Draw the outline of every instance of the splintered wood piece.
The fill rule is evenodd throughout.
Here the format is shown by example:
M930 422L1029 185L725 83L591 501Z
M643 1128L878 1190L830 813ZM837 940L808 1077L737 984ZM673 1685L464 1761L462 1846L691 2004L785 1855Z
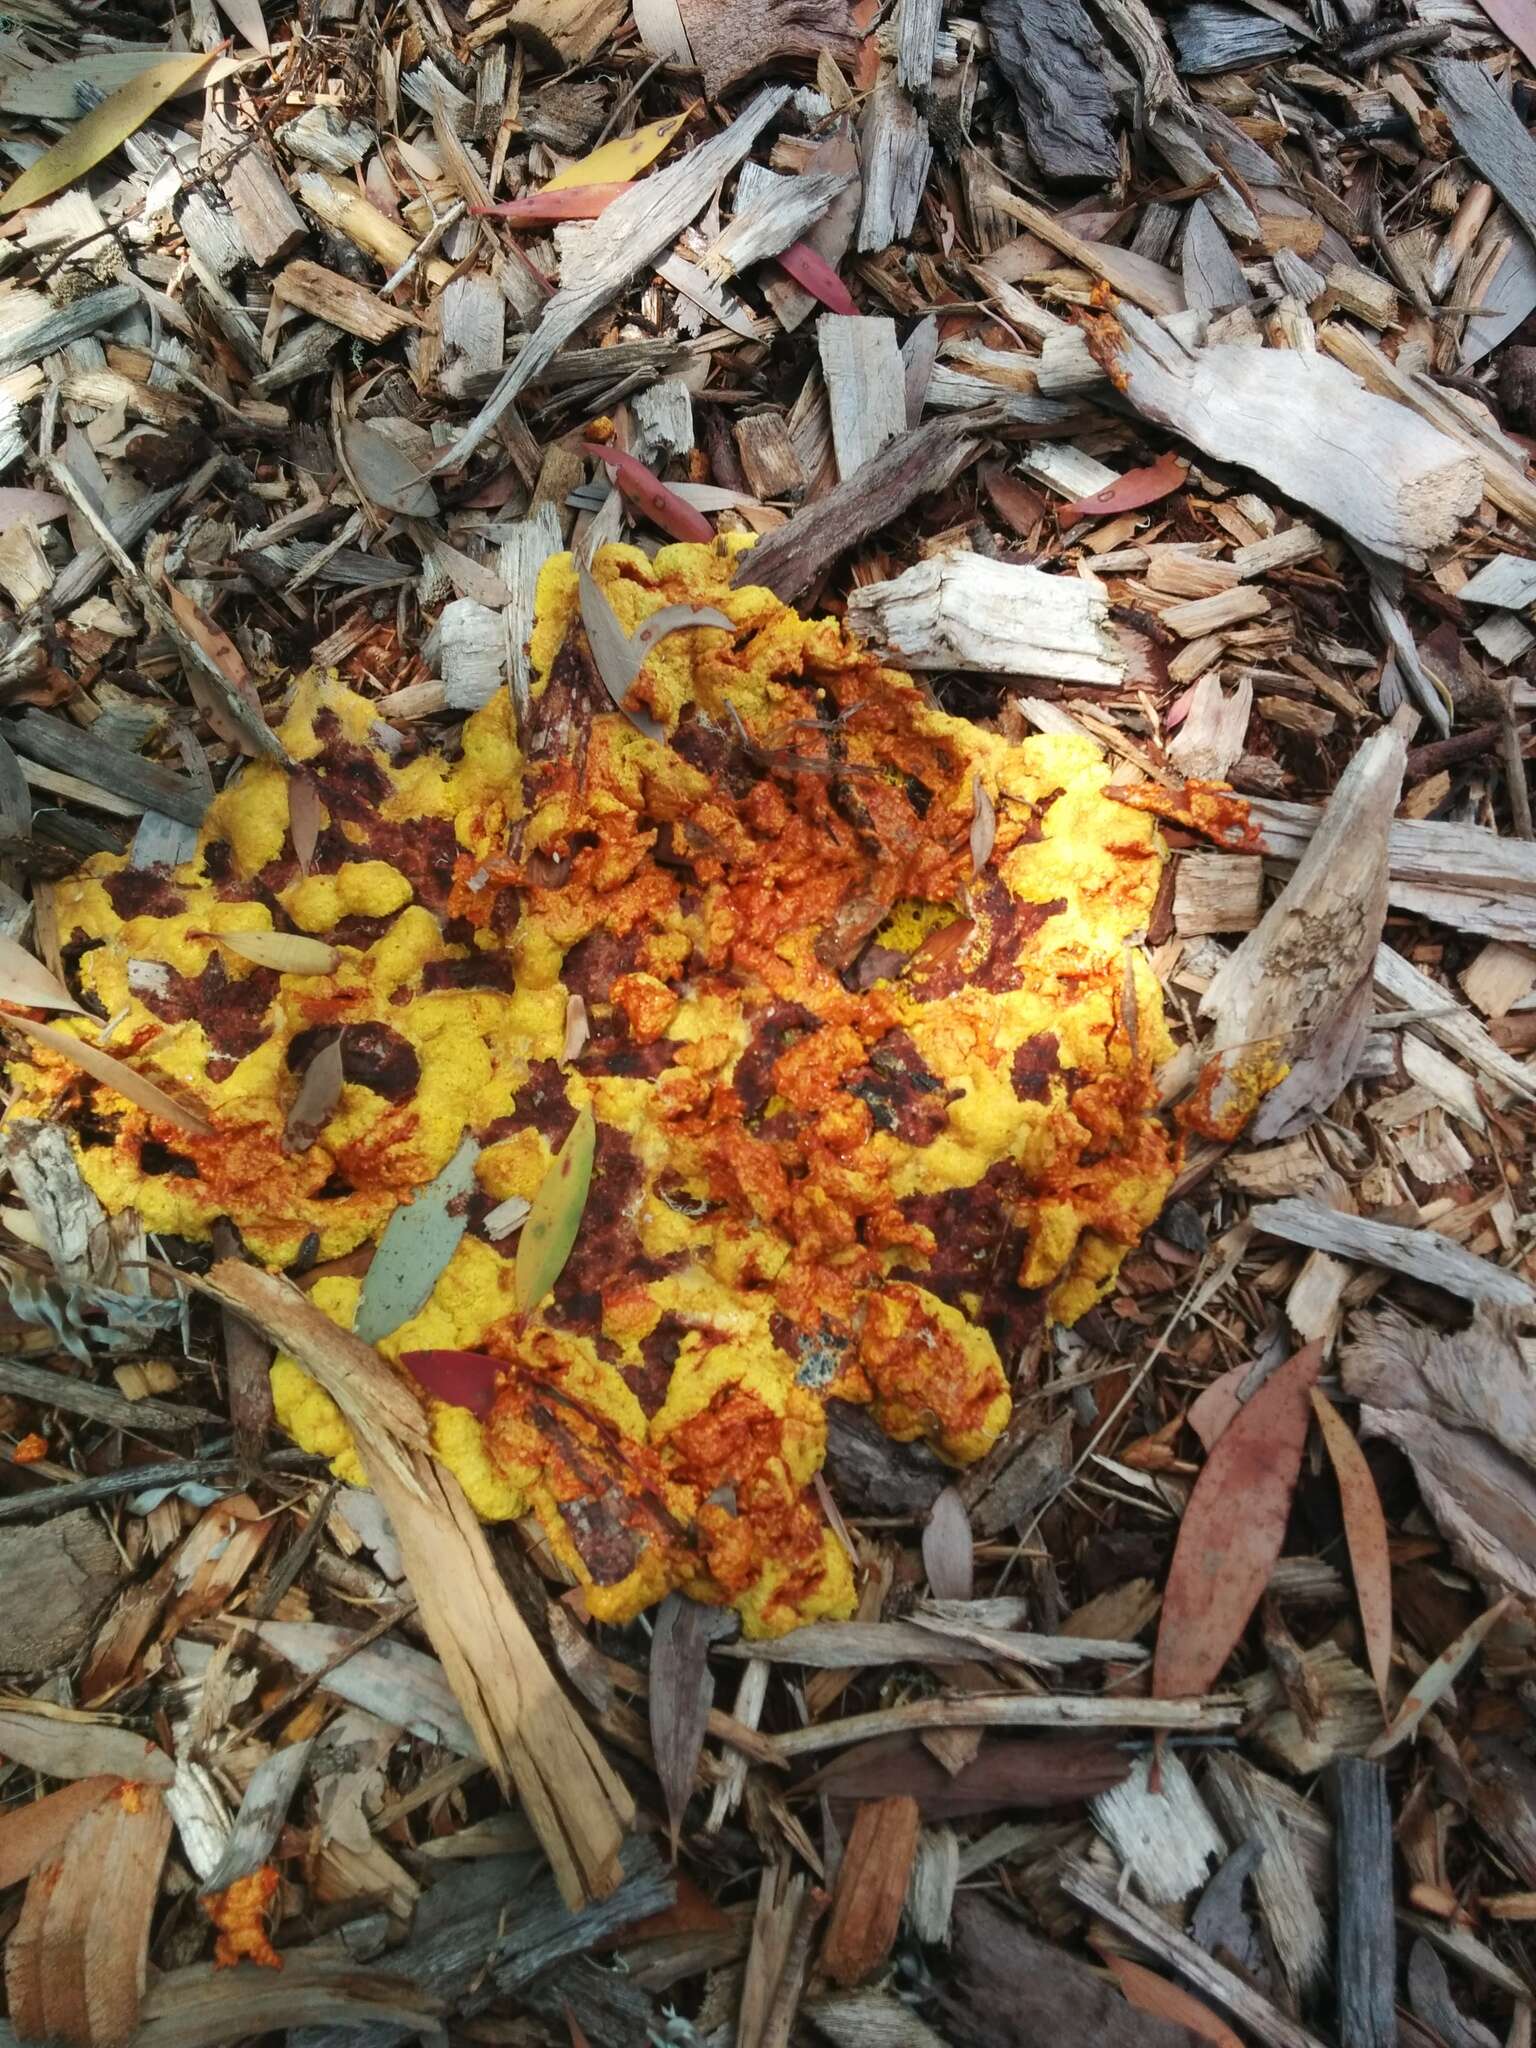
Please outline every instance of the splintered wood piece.
M874 647L898 655L904 664L920 671L968 669L1117 686L1124 680L1124 656L1109 627L1107 602L1096 585L1075 577L1051 574L1027 565L998 562L974 553L959 552L920 561L891 581L857 588L849 596L848 623Z
M893 66L884 64L866 103L860 129L863 164L863 203L857 231L857 249L864 254L878 253L911 233L926 185L933 152L927 123L900 86Z
M1426 66L1457 145L1495 188L1528 237L1536 242L1536 146L1521 119L1486 67L1475 62L1439 61Z
M1332 1763L1326 1778L1334 1820L1337 1899L1335 1966L1341 2038L1361 2048L1394 2048L1397 2041L1395 1924L1393 1910L1393 1832L1385 1764L1343 1756Z
M47 1671L72 1662L89 1640L92 1626L121 1579L123 1567L116 1546L90 1510L81 1508L32 1528L0 1531L0 1672L21 1674ZM55 1377L38 1371L40 1379Z
M1219 312L1250 301L1253 296L1235 256L1205 202L1198 199L1189 207L1181 249L1181 265L1187 305L1205 312Z
M1120 311L1122 339L1114 353L1124 395L1139 413L1187 439L1209 456L1255 471L1281 492L1329 518L1355 543L1390 560L1422 568L1429 552L1449 542L1483 495L1481 463L1445 433L1368 391L1326 356L1285 349L1259 349L1228 343L1195 348L1128 306Z
M358 283L309 260L297 260L288 264L272 283L273 294L321 320L363 340L378 342L416 323L414 316L392 305Z
M125 1783L84 1815L70 1832L59 1855L33 1873L5 1951L5 1977L11 2020L19 2038L60 2042L71 2048L124 2048L134 2033L145 1988L149 1931L172 1824L163 1794L155 1787Z
M734 426L735 443L748 486L762 500L784 499L797 503L806 493L806 477L783 415L774 411L743 416Z
M869 1977L887 1956L896 1935L919 1838L920 1818L917 1801L905 1795L861 1803L843 1854L821 1954L822 1968L846 1989Z
M845 483L906 429L903 368L894 321L888 318L824 314L817 324L817 339L840 479Z
M1260 1106L1256 1136L1290 1136L1338 1096L1363 1046L1371 976L1387 907L1388 834L1401 783L1406 752L1400 735L1389 728L1366 740L1341 778L1316 833L1286 887L1255 930L1228 959L1202 998L1201 1014L1214 1018L1213 1050L1221 1065L1211 1107L1218 1119L1243 1067L1272 1048L1289 1061L1292 1069Z
M256 268L268 268L284 261L306 239L309 229L270 158L267 137L259 128L238 128L218 105L210 105L205 114L201 139L201 160L211 171L226 195L249 260Z
M1120 175L1120 159L1102 41L1080 0L983 0L981 12L993 55L1019 106L1028 152L1048 184L1112 184Z
M612 1891L620 1880L619 1849L634 1806L577 1711L557 1684L495 1565L483 1528L453 1476L429 1456L424 1412L405 1384L372 1347L337 1327L288 1282L231 1261L222 1261L203 1284L207 1292L257 1323L317 1379L342 1410L371 1483L392 1523L422 1619L482 1753L505 1790L513 1786L552 1864L561 1892L573 1910Z
M1396 1226L1340 1212L1299 1197L1257 1206L1250 1214L1255 1228L1286 1241L1328 1251L1340 1257L1385 1268L1475 1303L1529 1310L1536 1308L1536 1291L1517 1276L1468 1251L1432 1230Z

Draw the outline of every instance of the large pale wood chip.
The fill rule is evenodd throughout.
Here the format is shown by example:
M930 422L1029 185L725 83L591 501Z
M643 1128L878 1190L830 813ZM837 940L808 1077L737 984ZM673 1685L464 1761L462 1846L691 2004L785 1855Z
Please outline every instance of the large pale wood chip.
M715 99L747 79L781 67L787 59L815 59L824 48L834 60L851 64L858 50L846 0L763 0L747 9L730 0L678 0L678 10L709 98Z
M1219 1120L1242 1074L1268 1053L1286 1059L1292 1070L1261 1105L1254 1134L1271 1138L1293 1134L1338 1095L1359 1056L1368 1019L1371 978L1387 908L1388 836L1407 757L1402 736L1387 728L1367 740L1346 769L1292 878L1265 916L1225 963L1202 998L1201 1013L1215 1019L1213 1047L1223 1066L1210 1103Z
M136 2029L146 1981L148 1938L172 1822L161 1791L149 1786L124 1784L84 1815L69 1834L60 1855L33 1873L5 1953L5 1978L12 2023L20 2039L66 2043L71 2048L124 2048Z
M1536 1308L1536 1290L1518 1276L1470 1252L1432 1230L1398 1226L1340 1212L1298 1197L1258 1206L1250 1213L1253 1226L1269 1235L1363 1263L1376 1265L1473 1302L1528 1311Z
M479 1747L505 1790L514 1786L572 1909L611 1891L621 1879L618 1850L633 1813L633 1802L550 1669L499 1574L483 1528L454 1477L428 1455L426 1420L412 1393L371 1346L333 1324L290 1283L237 1262L224 1260L210 1274L206 1289L266 1332L315 1377L341 1408L372 1486L389 1516L424 1625Z
M1097 586L1075 577L1050 574L1027 565L996 562L978 554L961 552L922 560L890 581L857 588L849 598L849 624L873 646L917 670L971 669L1119 687L1125 678L1125 660L1109 626L1107 603Z
M417 324L412 315L384 301L362 285L315 262L301 259L289 263L272 283L273 295L348 333L368 341L382 341L406 327Z
M1475 510L1484 489L1481 465L1465 448L1407 409L1375 396L1327 356L1295 350L1251 348L1232 343L1193 348L1157 322L1125 306L1115 364L1125 397L1142 415L1179 434L1212 458L1250 469L1287 495L1325 516L1356 544L1389 560L1422 567L1429 552L1453 539L1460 520Z

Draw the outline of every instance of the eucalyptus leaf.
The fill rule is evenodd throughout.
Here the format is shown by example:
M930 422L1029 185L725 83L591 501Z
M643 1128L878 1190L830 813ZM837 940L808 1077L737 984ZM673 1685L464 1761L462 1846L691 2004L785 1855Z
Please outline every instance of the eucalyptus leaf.
M514 1291L518 1308L527 1314L542 1302L557 1282L578 1234L590 1186L595 1153L596 1125L590 1108L583 1108L565 1141L543 1177L520 1235L515 1266Z
M480 1147L473 1135L466 1133L448 1164L412 1200L397 1207L385 1229L364 1280L354 1325L356 1335L375 1345L422 1309L462 1238L468 1223L467 1199L474 1186L474 1170Z
M8 215L73 185L140 128L166 100L187 89L213 60L208 54L168 54L118 88L75 123L58 142L36 159L0 197L0 215Z
M647 658L665 636L688 628L707 627L734 632L733 622L715 607L665 606L641 624L632 636L626 634L597 582L584 563L578 566L579 609L595 666L617 708L647 737L662 741L666 735L657 720L641 707L629 702L629 693Z
M404 452L380 427L368 422L352 422L343 429L344 454L357 484L374 504L407 517L432 518L438 513L438 500L432 485Z

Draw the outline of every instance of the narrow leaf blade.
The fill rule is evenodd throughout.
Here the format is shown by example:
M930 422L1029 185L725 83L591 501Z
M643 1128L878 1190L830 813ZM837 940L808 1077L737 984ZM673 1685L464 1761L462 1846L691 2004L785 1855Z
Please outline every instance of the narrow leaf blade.
M781 268L805 291L834 314L857 317L858 307L837 271L808 241L796 241L778 253L775 259Z
M596 1147L596 1126L591 1110L583 1107L559 1152L545 1173L519 1237L514 1277L514 1293L518 1308L526 1314L539 1306L555 1285L578 1235L590 1186Z
M1099 491L1060 507L1057 515L1059 525L1064 528L1082 519L1135 510L1157 501L1180 488L1187 476L1187 465L1177 456L1170 452L1163 455L1152 465L1127 472Z
M334 973L342 958L337 948L321 940L302 934L270 931L203 933L228 950L252 964L284 973L305 976L322 976Z
M468 1223L467 1199L473 1187L479 1143L467 1132L454 1154L434 1180L395 1210L385 1229L363 1283L354 1326L355 1335L374 1345L422 1309L462 1238Z
M944 1488L936 1499L922 1534L923 1562L931 1590L939 1599L970 1600L974 1573L974 1541L968 1514L959 1492L952 1486Z
M970 832L970 848L973 870L979 876L991 859L995 844L997 827L995 804L978 773L973 781L973 814Z
M1369 1665L1385 1714L1392 1642L1392 1599L1388 1531L1374 1477L1357 1439L1331 1401L1314 1386L1310 1397L1336 1477Z
M176 1101L157 1085L100 1048L55 1029L12 1014L3 1022L73 1064L150 1114L197 1136L214 1136L216 1127L198 1112Z
M69 129L65 136L27 168L0 197L0 216L37 203L78 181L149 119L162 103L186 88L212 60L206 54L167 56L110 95Z
M1415 1732L1425 1715L1440 1700L1514 1601L1514 1594L1505 1594L1453 1640L1446 1650L1423 1671L1385 1732L1365 1751L1368 1760L1378 1760Z
M343 430L342 439L346 458L358 485L375 505L408 517L430 519L438 513L438 501L434 487L410 459L380 428L368 422L351 422Z
M339 1105L344 1079L343 1033L339 1033L310 1061L287 1117L281 1143L284 1154L295 1155L308 1151Z
M677 540L706 543L714 541L714 531L701 513L683 500L637 458L627 452L595 443L583 442L582 452L603 462L613 471L615 483L625 498L663 531Z
M1153 1692L1158 1699L1200 1694L1210 1688L1245 1629L1281 1549L1311 1412L1308 1394L1321 1368L1321 1346L1310 1344L1275 1371L1224 1431L1196 1481L1179 1532L1165 1594L1154 1661Z
M501 218L516 226L535 227L568 220L596 218L629 187L623 181L557 188L546 187L539 192L487 206L476 206L469 209L473 215Z

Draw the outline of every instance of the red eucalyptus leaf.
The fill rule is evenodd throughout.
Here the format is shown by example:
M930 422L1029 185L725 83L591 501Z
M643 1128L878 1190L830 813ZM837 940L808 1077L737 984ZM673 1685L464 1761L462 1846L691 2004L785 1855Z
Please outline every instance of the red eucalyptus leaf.
M807 242L797 241L777 255L776 262L803 289L834 313L847 316L857 316L857 306L835 268Z
M649 468L627 452L594 443L582 442L582 452L606 463L614 473L614 480L621 493L660 529L681 541L710 543L716 537L706 518L669 489Z
M473 215L497 217L523 227L536 227L564 221L596 218L622 193L629 189L628 183L597 183L550 191L542 191L487 206L476 206L469 209Z
M448 1349L431 1349L401 1353L401 1362L434 1398L465 1408L483 1420L490 1412L500 1375L506 1370L505 1361L477 1352Z
M1175 454L1167 452L1152 465L1125 473L1100 491L1058 508L1058 524L1064 528L1082 519L1135 510L1155 502L1180 488L1187 477L1187 465Z

